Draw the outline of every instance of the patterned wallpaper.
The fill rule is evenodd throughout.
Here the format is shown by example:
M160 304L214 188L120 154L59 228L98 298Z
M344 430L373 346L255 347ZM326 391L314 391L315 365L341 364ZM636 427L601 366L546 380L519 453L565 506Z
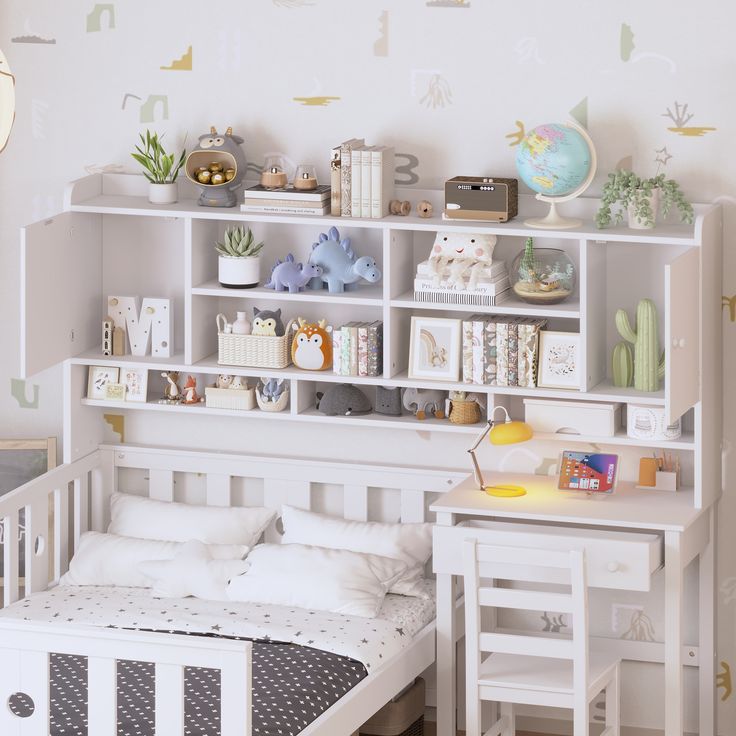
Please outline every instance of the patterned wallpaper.
M7 147L0 157L0 305L0 435L60 434L61 407L58 370L25 383L18 375L18 226L60 211L64 183L87 172L136 170L128 154L137 133L151 126L175 142L192 141L212 124L244 135L250 170L257 172L267 153L281 152L292 161L315 160L320 176L327 175L327 151L334 143L356 134L397 147L397 182L432 188L456 173L514 174L514 147L535 124L572 117L587 127L597 146L600 170L591 191L598 192L606 172L621 164L651 175L658 166L679 180L691 200L724 203L727 229L723 284L712 284L723 296L726 420L724 454L726 492L720 509L718 671L720 734L732 735L736 718L732 671L736 666L736 543L730 531L736 521L733 443L736 433L732 364L736 357L736 257L729 243L736 230L736 189L733 183L736 101L723 82L733 77L733 10L721 0L704 0L695 7L685 0L550 3L539 0L502 4L479 0L261 0L213 5L186 1L1 0L0 45L16 78L17 118ZM597 615L616 636L655 641L663 628L655 590L651 596L620 596L602 603ZM431 451L452 451L450 440L401 436L403 456L420 463ZM638 726L662 727L656 699L633 698L625 720ZM546 630L564 630L565 618L545 614L537 624ZM104 415L115 437L127 430L121 416ZM274 437L267 431L249 441L253 450ZM687 710L691 724L697 701L694 693ZM641 687L662 689L643 676Z

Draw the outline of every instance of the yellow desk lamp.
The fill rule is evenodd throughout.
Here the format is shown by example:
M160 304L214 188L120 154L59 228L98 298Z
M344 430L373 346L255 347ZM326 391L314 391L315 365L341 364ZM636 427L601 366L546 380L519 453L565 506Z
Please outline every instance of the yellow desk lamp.
M476 456L475 452L487 435L492 445L506 445L524 442L532 439L533 433L530 425L522 421L512 421L505 407L499 406L494 408L488 421L487 425L473 446L468 451L473 461L475 479L479 486L479 490L485 491L489 495L497 497L518 497L527 494L525 487L509 484L485 485L483 477ZM505 414L505 422L497 423L494 418L495 414L500 408Z

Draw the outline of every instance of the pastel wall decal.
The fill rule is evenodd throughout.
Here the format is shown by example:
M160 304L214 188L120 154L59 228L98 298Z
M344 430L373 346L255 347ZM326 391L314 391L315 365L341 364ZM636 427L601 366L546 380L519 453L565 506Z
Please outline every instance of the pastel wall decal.
M734 576L726 579L721 583L720 590L724 605L726 605L732 602L736 602L736 576ZM736 297L733 297L734 301L732 303L736 304Z
M428 0L426 3L427 7L435 7L458 8L470 8L470 3L463 0Z
M18 36L11 38L11 43L24 44L30 44L53 45L57 43L55 38L45 38L35 34L27 34L29 35Z
M389 46L389 11L383 10L378 20L379 37L374 43L374 55L377 56L384 57L388 56Z
M126 93L124 96L122 104L121 109L125 109L128 99L130 98L142 101L142 98L138 96L131 93Z
M572 117L586 129L588 126L588 97L586 96L574 107L568 112Z
M558 633L564 628L568 626L565 620L564 614L549 614L546 610L540 618L545 624L543 631L544 632Z
M528 61L532 61L541 65L545 64L539 54L539 42L537 37L524 37L515 44L514 49L519 63L524 63Z
M125 443L125 418L123 415L113 414L104 414L103 416L106 423L110 425L112 431L118 434L121 443Z
M2 50L0 48L0 153L6 147L13 125L15 117L15 78L12 73L8 62Z
M165 70L191 71L193 67L193 47L190 45L187 50L180 58L175 60L168 66L161 66L160 69Z
M105 16L107 24L106 29L115 29L115 8L113 3L100 3L95 5L92 11L87 15L86 22L86 28L87 32L98 32L102 30L102 17Z
M294 97L292 101L300 102L304 105L309 106L328 106L331 102L342 99L338 96L313 96L309 97Z
M49 108L49 103L42 100L34 98L31 102L31 128L33 139L42 140L46 138L45 128L46 114Z
M633 155L629 155L619 160L619 161L616 165L615 170L620 170L631 171L633 168Z
M724 690L720 700L724 702L730 698L733 692L733 683L731 669L729 663L725 661L721 661L720 663L722 670L716 675L716 687Z
M669 160L673 158L672 154L670 154L666 146L664 146L660 149L655 149L655 155L656 153L655 162L660 166L666 166Z
M519 145L526 136L525 127L524 123L520 120L516 120L515 122L517 130L505 135L506 138L510 140L509 146L511 147Z
M452 92L448 81L439 73L435 73L429 78L426 90L424 94L419 101L420 104L432 109L443 108L452 103Z
M419 161L418 157L412 154L404 153L395 153L395 160L404 159L406 163L395 166L395 173L400 176L395 176L395 184L406 186L413 185L419 182L419 177L415 170L419 165Z
M150 95L140 109L140 123L147 123L154 122L156 118L156 110L160 105L161 115L161 119L165 120L169 120L169 108L168 97L164 95Z
M27 399L27 382L21 379L11 378L11 394L17 401L20 408L25 409L37 409L39 405L40 386L36 384L32 384L33 394L33 399Z
M669 108L661 116L670 118L675 123L675 127L668 127L668 130L683 136L692 137L700 137L704 135L708 132L715 131L716 127L694 126L688 126L689 121L694 117L694 113L688 113L688 103L681 104L675 101L674 106L674 111Z
M627 62L631 59L632 53L635 47L634 40L634 35L630 26L626 23L622 23L620 33L620 56L622 61Z
M736 295L729 297L725 295L722 298L722 307L727 308L731 322L736 322ZM734 595L736 596L736 592Z
M653 624L649 616L642 610L636 610L632 613L629 626L625 632L621 635L621 639L636 641L642 641L651 642L655 641L655 633Z
M109 164L101 165L94 164L84 166L84 169L87 174L106 173L125 173L125 168L122 164L110 163Z

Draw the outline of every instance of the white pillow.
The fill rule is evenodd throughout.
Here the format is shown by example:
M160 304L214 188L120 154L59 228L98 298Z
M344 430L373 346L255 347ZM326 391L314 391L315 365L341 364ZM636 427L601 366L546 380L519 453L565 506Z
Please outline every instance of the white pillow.
M152 596L160 598L181 598L192 596L209 600L226 600L226 587L230 579L242 574L248 569L249 563L244 560L229 560L213 559L209 547L196 539L182 544L172 560L148 560L138 563L138 570L153 581Z
M140 496L115 492L111 498L111 522L108 528L109 533L138 538L183 542L194 539L210 544L237 544L254 546L265 529L277 515L273 510L262 507L229 507L207 506L161 501Z
M406 564L402 561L379 556L298 544L262 544L255 547L248 556L249 569L246 573L231 580L227 588L229 600L293 606L373 618L378 613L388 588L406 569Z
M69 570L60 580L60 585L90 585L150 588L153 582L138 569L138 563L147 560L171 560L184 545L180 543L156 540L148 540L87 531L80 538L79 546L70 563ZM245 545L210 545L209 550L213 558L221 560L242 560L249 551L249 547Z
M426 598L426 593L420 583L424 575L424 567L432 553L432 523L396 523L362 522L327 516L290 506L284 504L282 514L284 533L282 540L284 544L295 544L317 545L334 549L342 549L379 555L405 561L408 570L391 587L388 592Z

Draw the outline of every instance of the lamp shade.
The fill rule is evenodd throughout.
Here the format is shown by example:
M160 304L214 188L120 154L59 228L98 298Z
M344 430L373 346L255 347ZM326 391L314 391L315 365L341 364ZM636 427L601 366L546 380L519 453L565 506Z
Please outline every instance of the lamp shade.
M531 426L525 422L521 421L508 421L494 425L490 432L489 437L491 444L496 445L506 445L520 443L532 439L533 433Z

